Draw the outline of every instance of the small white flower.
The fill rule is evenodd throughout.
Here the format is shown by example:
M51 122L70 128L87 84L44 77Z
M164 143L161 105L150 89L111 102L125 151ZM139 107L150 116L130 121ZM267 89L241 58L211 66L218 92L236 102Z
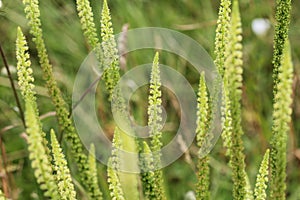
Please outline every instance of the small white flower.
M20 112L18 107L14 106L16 107L13 107L13 110L18 113Z
M257 18L253 20L251 25L252 29L252 30L256 35L260 36L264 36L270 28L271 24L270 26L270 21L267 19L261 18Z
M2 0L0 0L0 8L1 8L3 4L2 5Z
M196 200L196 197L194 192L192 191L188 191L185 195L184 200Z

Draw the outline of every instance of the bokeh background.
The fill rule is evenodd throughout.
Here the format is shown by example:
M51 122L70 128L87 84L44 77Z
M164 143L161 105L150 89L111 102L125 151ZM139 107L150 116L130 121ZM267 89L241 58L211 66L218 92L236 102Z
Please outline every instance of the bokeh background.
M272 120L272 61L275 5L275 0L241 0L240 4L243 26L244 63L242 109L246 162L251 184L254 185L256 176L260 162L272 136L271 130ZM124 25L128 24L130 28L149 27L163 27L179 31L191 37L200 43L213 58L216 22L219 4L219 0L109 0L115 34L119 33ZM88 46L84 39L76 11L75 0L45 0L40 3L42 25L46 44L55 75L66 101L71 105L71 97L73 86L73 82L80 65L91 49ZM34 179L26 147L26 140L14 97L1 59L0 66L0 126L2 143L0 180L4 175L3 164L7 165L11 190L17 199L43 199ZM53 128L60 134L54 114L54 109L45 89L41 70L38 64L37 53L31 38L23 10L22 0L3 0L0 9L0 41L16 81L16 73L15 42L17 25L22 28L29 41L31 60L37 87L39 110L44 116L43 125L46 132ZM288 144L287 193L288 199L293 200L299 199L300 187L300 12L300 1L293 1L293 5L289 37L291 42L295 75L293 85L293 118ZM184 199L185 195L194 189L194 185L196 181L195 168L197 150L195 146L191 146L189 151L177 161L164 169L164 175L167 194L171 199ZM211 199L232 199L231 188L231 174L221 139L211 153ZM167 143L172 137L178 126L178 118L176 98L167 89L163 89L163 103L168 115L167 122L164 128L164 142ZM169 53L161 52L160 63L173 67L187 78L196 91L199 79L199 75L188 62ZM109 137L113 132L114 124L111 118L110 105L106 99L108 94L103 88L103 83L99 83L97 95L97 106L99 118ZM147 87L138 90L131 100L131 112L137 123L146 125ZM135 66L151 62L154 55L154 50L141 50L127 55L127 65L121 68L121 73ZM270 26L263 35L255 33L252 27L253 20L262 18L268 21ZM93 10L98 32L100 28L100 13L102 4L102 0L90 0ZM105 199L109 199L105 177L105 166L99 165L99 175L101 179L101 186L104 191ZM76 182L77 188L82 187ZM72 176L77 177L76 173Z

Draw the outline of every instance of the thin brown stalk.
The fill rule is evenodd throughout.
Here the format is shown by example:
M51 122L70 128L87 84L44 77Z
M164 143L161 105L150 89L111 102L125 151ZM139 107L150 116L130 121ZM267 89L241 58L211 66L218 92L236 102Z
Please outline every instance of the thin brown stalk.
M1 177L2 186L4 194L8 199L10 196L9 178L7 168L7 159L6 150L3 142L2 133L0 136L0 144L1 152L2 162L0 162L0 169L1 173L3 170L4 174Z
M17 91L15 87L13 79L9 68L8 63L3 50L1 44L0 45L0 52L5 68L6 68L8 77L10 81L11 86L15 99L17 105L19 109L21 119L24 127L25 127L25 122L23 109L22 109L19 98L18 97Z

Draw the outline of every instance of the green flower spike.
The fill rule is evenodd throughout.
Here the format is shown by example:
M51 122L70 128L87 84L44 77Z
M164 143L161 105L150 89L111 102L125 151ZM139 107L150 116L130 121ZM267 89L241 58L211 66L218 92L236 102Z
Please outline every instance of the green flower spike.
M269 150L268 148L263 158L256 181L255 190L254 189L255 200L266 200L267 196L266 191L268 182L269 168Z
M101 16L101 36L102 40L101 45L103 56L101 62L101 70L103 70L103 79L105 82L107 91L109 92L109 101L114 100L113 104L116 105L116 110L113 110L114 114L119 116L125 118L123 121L128 122L127 116L126 105L125 101L123 98L122 93L120 87L116 86L120 78L119 69L119 60L118 51L114 36L111 19L110 11L106 0L103 0L103 6ZM138 177L134 174L120 172L119 176L124 192L125 197L129 199L138 199ZM131 152L137 152L136 142L134 138L125 133L120 132L120 137L123 142L123 150ZM129 164L134 167L138 167L136 163L138 159L136 156L136 160ZM130 124L127 123L126 126L130 132L134 132L131 129ZM128 181L131 181L131 184L128 184ZM121 158L122 160L125 158Z
M20 27L18 27L17 32L16 48L17 66L18 84L20 87L21 93L24 100L32 102L32 105L35 112L37 116L39 115L37 106L34 88L35 87L33 83L34 81L33 75L33 71L31 67L31 63L29 59L30 57L28 52L28 47L25 36L24 35ZM42 135L45 148L49 156L49 160L51 160L50 152L47 146L48 143L46 139L45 140L46 135L43 131ZM38 119L38 122L41 129L42 126Z
M150 93L148 99L148 123L149 131L151 138L151 150L153 153L153 164L154 169L160 168L161 162L161 155L160 151L162 146L161 137L162 139L162 133L161 131L162 127L161 123L162 121L161 112L162 114L161 105L162 102L161 97L161 91L160 89L161 85L159 65L159 55L160 54L156 53L153 62L151 74L150 85ZM154 175L155 179L155 183L154 184L158 186L155 187L153 192L157 195L157 199L165 199L164 190L163 179L163 175L161 170L156 170Z
M98 58L99 64L102 59L102 52L100 44L97 33L97 30L95 25L94 20L92 9L89 0L76 0L77 10L83 32L84 35L89 45L95 53L97 60Z
M98 39L96 27L94 21L93 13L90 4L89 0L76 0L77 9L80 20L81 25L84 35L87 40L88 44L94 49L98 47L99 45L99 39Z
M161 123L162 121L161 112L162 114L161 105L162 102L161 97L161 89L160 91L161 84L159 66L159 55L160 54L156 53L153 63L152 68L150 84L150 92L148 102L149 103L148 110L149 119L148 120L148 124L150 131L150 136L152 137L151 144L151 149L154 153L154 161L156 162L156 166L157 168L160 164L160 158L161 154L156 152L158 152L161 150L162 144L161 139L162 135L161 131L162 127Z
M278 78L279 69L281 64L281 58L284 50L284 46L288 37L288 32L290 23L291 7L291 0L276 0L276 15L275 13L276 22L274 40L274 45L273 60L272 62L274 66L273 74L274 86L274 96L277 91L277 85L279 81Z
M157 199L159 199L159 197L157 193L155 192L156 190L155 188L159 186L157 185L156 184L155 173L153 167L153 160L152 153L147 143L144 141L143 143L141 155L140 159L141 177L143 188L143 189L146 199L152 200Z
M42 131L42 127L41 123L39 119L39 114L36 102L35 92L33 91L34 87L32 73L31 64L29 58L29 54L26 52L28 48L26 40L20 28L18 28L17 33L16 48L18 83L20 87L22 95L25 101L25 115L28 138L29 148L28 146L29 153L29 157L32 162L32 167L34 170L34 174L41 189L45 191L44 195L53 199L59 199L58 189L53 175L53 171L51 165L51 158L50 151L47 146L46 134Z
M207 90L205 82L205 77L204 72L202 72L200 77L199 86L198 98L197 103L197 126L196 130L197 144L199 148L201 148L205 141L207 135L209 124L209 105L208 100L209 102ZM197 199L202 200L208 200L210 195L209 188L209 160L208 156L202 157L200 157L201 153L199 152L198 164L197 165L198 169L198 173L197 174L198 180L196 188Z
M83 184L88 188L91 187L84 181L88 179L86 172L88 170L86 165L87 159L86 155L83 152L83 147L79 138L76 132L73 124L71 119L69 118L70 114L68 110L67 105L63 98L60 90L54 77L52 69L52 65L50 64L42 33L40 17L39 4L39 0L22 0L25 7L26 18L29 20L30 32L33 36L33 40L36 46L38 53L39 61L43 71L44 79L46 80L46 84L53 103L55 106L59 124L61 127L68 141L71 145L71 151L74 157L79 170L80 176Z
M271 161L270 166L271 170L270 189L270 199L275 200L284 200L286 197L285 190L286 192L286 166L287 136L290 129L289 124L291 120L292 108L291 110L292 98L293 67L291 58L291 54L290 45L287 39L283 53L281 64L278 70L278 77L277 92L275 93L273 109L273 128L272 126L273 137L271 141L271 151L270 155Z
M35 96L35 92L33 91L34 87L34 79L32 75L33 72L31 68L31 65L29 53L27 52L29 48L27 44L26 39L20 27L18 27L17 31L16 50L17 66L18 84L20 87L21 93L23 98L26 99L31 99L29 100L34 101L36 100Z
M69 169L67 165L67 162L60 146L56 138L55 133L52 129L50 132L51 136L51 142L52 152L54 164L54 169L56 173L55 175L57 183L58 183L58 188L61 198L61 200L76 200L76 194Z
M31 165L34 170L34 174L41 189L41 190L45 191L44 194L46 197L50 197L51 199L55 199L60 200L61 198L58 192L58 188L57 183L53 174L52 166L44 146L43 143L44 138L41 136L45 134L43 134L39 124L38 117L35 111L31 101L25 101L25 113L26 125L27 127L26 132L28 135L28 144L29 158L31 161Z
M222 77L224 76L225 57L226 45L227 47L229 41L228 38L229 31L230 17L231 10L230 8L231 4L231 0L221 0L218 17L215 41L215 61L214 61L217 68Z
M101 23L101 36L102 40L101 45L103 52L103 60L101 66L102 66L104 71L103 76L103 78L106 84L106 87L109 92L109 98L111 101L113 91L118 82L120 78L119 69L119 60L118 51L114 36L112 25L110 12L106 0L104 0L103 5Z
M99 64L100 71L104 71L102 77L105 82L107 91L109 92L109 101L114 100L113 104L117 106L113 111L117 116L126 117L127 115L126 108L126 104L122 96L120 88L115 88L120 78L119 72L119 68L118 53L117 46L114 37L110 13L106 0L103 3L103 7L101 17L101 36L102 40L101 45L96 37L96 30L94 27L94 22L92 10L87 0L77 0L77 7L79 15L81 21L81 25L84 31L84 34L90 46L94 48ZM132 174L119 173L120 179L123 185L125 195L129 198L138 198L137 192L137 187L138 183L136 179L136 175ZM124 149L133 152L135 152L136 147L134 139L130 138L127 134L121 132L121 137L124 144ZM132 181L132 184L127 184L128 180ZM127 127L130 127L129 123ZM113 94L115 96L113 99Z
M113 200L125 200L121 184L120 183L119 177L117 171L109 167L107 169L108 179L110 194L110 195Z
M94 144L91 144L90 147L89 151L90 151L88 159L88 163L89 167L88 176L90 179L87 181L91 182L88 184L94 186L87 189L89 189L90 198L92 199L99 200L103 199L102 194L102 193L99 188L98 183L97 167L95 153L95 148Z
M224 85L222 99L222 108L221 106L222 114L222 128L223 126L222 134L221 136L223 140L223 144L226 149L226 155L230 157L231 153L232 142L231 137L232 139L232 128L233 130L232 123L231 104L230 100L229 99L228 85L227 82L224 82Z
M241 107L240 103L242 91L241 92L242 82L242 63L243 65L242 56L242 31L238 0L234 0L233 5L230 25L229 28L229 42L225 54L226 58L225 62L224 83L225 90L224 94L228 97L225 97L225 124L224 131L225 145L228 149L228 154L230 158L230 165L232 169L233 189L233 198L237 200L252 199L250 187L247 183L247 175L245 169L245 156L243 152L244 148L242 139L243 131L241 125Z
M122 144L120 136L121 133L119 129L116 127L113 140L111 157L110 157L107 170L108 175L108 179L110 194L112 199L117 200L125 200L125 199L120 181L120 179L118 173L120 169L120 165L121 163L120 159L119 150L121 150L122 146L121 144Z

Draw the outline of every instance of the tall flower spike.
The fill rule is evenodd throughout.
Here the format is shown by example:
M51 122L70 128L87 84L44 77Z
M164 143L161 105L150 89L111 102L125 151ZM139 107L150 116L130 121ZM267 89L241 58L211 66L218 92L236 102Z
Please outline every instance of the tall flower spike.
M67 162L60 146L56 138L55 133L52 129L50 132L51 138L51 142L52 152L54 164L54 169L56 173L55 175L58 187L58 190L60 194L61 198L61 200L76 200L76 194L69 169L67 165Z
M197 103L197 123L196 121L197 126L196 131L197 143L198 147L201 147L202 146L204 141L207 134L209 123L209 102L207 89L205 81L205 75L203 71L200 76L199 87Z
M96 27L94 21L93 13L90 4L89 0L76 0L78 15L80 19L81 26L83 30L84 35L86 38L89 45L94 49L98 47L99 45L99 39L98 39Z
M124 100L121 94L120 88L115 88L116 85L120 77L119 74L119 70L118 53L114 39L113 31L109 9L106 1L103 2L102 16L101 21L101 30L102 44L98 41L93 17L92 8L91 8L88 0L77 0L77 6L78 14L80 18L82 29L84 30L84 34L90 46L94 49L96 56L98 60L100 71L103 71L103 80L105 81L106 87L109 93L109 100L116 100L112 103L117 106L116 110L113 110L113 112L122 117L126 117L126 105ZM133 191L137 185L137 181L136 181L132 180L134 175L129 176L120 174L120 179L127 183L130 178L133 182L130 184L126 184L126 188L125 193L131 195L130 198L136 198ZM128 137L125 134L121 136L128 145L124 145L126 150L130 150L135 149L134 141ZM115 98L111 97L115 94ZM94 191L98 191L96 187ZM91 185L89 188L93 188ZM114 93L112 92L116 89ZM97 193L94 195L98 195Z
M286 41L288 37L288 32L290 23L291 7L291 0L276 0L276 16L275 14L276 22L274 40L273 64L274 66L273 74L274 88L274 96L277 91L277 85L279 81L278 78L279 68L281 64L281 58L284 50L284 46Z
M292 101L292 93L293 71L293 66L291 58L290 45L287 39L283 53L280 66L278 70L278 76L277 91L275 94L273 109L273 125L272 127L273 137L271 141L271 164L270 166L271 170L270 199L278 200L282 200L286 198L286 193L285 195L286 187L286 162L287 140L287 136L290 129L289 124L291 120L291 115L292 111L291 107Z
M226 51L225 72L224 81L228 81L229 93L229 97L231 101L232 105L232 116L235 123L233 126L234 128L234 132L236 132L240 135L242 135L241 120L241 107L240 103L242 91L242 75L243 71L242 67L243 63L242 56L243 58L242 49L242 31L240 15L239 10L238 0L234 0L233 4L233 8L230 27L230 31L228 47Z
M101 66L105 67L104 68L103 78L105 82L107 90L109 91L109 99L114 106L112 111L114 115L120 117L119 119L123 122L126 129L130 134L128 134L121 132L120 135L124 144L123 147L125 151L136 152L136 142L134 138L129 136L135 131L131 129L128 117L126 109L126 104L122 94L121 89L117 84L120 78L119 71L119 64L116 46L114 39L112 25L109 11L106 0L104 1L102 13L101 30L102 43L101 44L103 51L103 60ZM119 172L119 178L123 188L124 194L127 199L138 199L138 180L136 174L131 174L127 173ZM138 162L137 164L138 157L132 159L132 161L125 164L126 165L137 169ZM127 184L129 180L132 184ZM125 158L121 158L122 160Z
M209 189L210 181L209 176L210 172L209 167L209 158L208 156L204 156L206 157L199 158L197 165L198 170L197 175L198 181L196 187L196 191L197 199L202 200L206 200L210 199L210 193Z
M17 66L18 84L20 88L23 99L26 100L33 102L32 104L37 115L38 115L38 109L37 107L35 94L34 87L35 87L33 83L34 81L33 75L33 71L31 67L30 56L28 52L28 45L25 37L20 27L17 28L16 50ZM45 146L47 146L47 142L45 138ZM45 137L45 135L42 136Z
M114 135L112 143L111 163L111 167L115 170L120 170L120 163L121 165L120 156L120 151L122 148L122 144L123 142L121 138L121 130L117 127L116 126L114 133Z
M222 77L223 77L224 73L225 57L225 51L229 40L228 39L229 30L230 16L231 8L230 10L231 0L221 0L218 17L215 41L215 61L214 61L217 68Z
M25 38L20 27L18 27L17 32L16 49L17 65L18 83L20 87L22 96L25 101L25 102L29 102L33 108L33 109L37 118L37 123L41 132L40 132L43 143L44 148L49 161L51 164L52 157L51 159L50 151L48 147L48 142L46 138L46 134L42 131L42 125L39 119L39 114L38 107L37 107L35 94L33 80L34 82L34 79L32 75L32 72L31 63L29 59L29 55L27 51L28 49L27 43Z
M254 189L255 200L266 200L267 196L266 191L268 182L269 166L269 150L268 148L263 158L256 180L255 191Z
M205 81L205 76L204 72L200 75L199 87L197 105L197 126L196 130L197 144L200 149L203 144L204 146L205 139L207 135L209 124L209 112L208 95L206 86ZM197 174L198 180L196 190L197 195L197 199L202 200L208 200L210 195L209 188L209 160L208 156L202 157L200 157L201 153L200 151L199 153L198 164L197 163L198 170Z
M222 120L223 130L222 137L224 140L226 146L228 146L230 139L229 133L231 133L229 130L232 122L229 118L225 118L225 114L227 115L231 115L230 111L225 111L225 107L229 107L224 105L230 102L225 102L225 98L224 92L219 89L223 87L222 85L225 69L225 62L226 58L225 55L229 40L230 15L231 13L231 0L221 0L220 4L219 9L217 24L215 40L215 51L214 49L215 58L214 62L217 68L218 72L218 77L215 79L214 84L213 92L210 100L211 104L211 112L212 112L211 116L214 117L216 113L217 104L220 93L222 96L222 103L223 105L221 110L223 115ZM226 151L229 152L229 149Z
M38 0L22 0L25 7L26 18L29 20L30 32L33 36L33 40L36 46L38 53L39 61L43 71L44 78L46 81L46 85L52 101L55 106L59 124L65 134L68 141L71 145L71 152L74 157L79 170L81 179L84 185L89 189L89 185L84 182L88 179L86 172L88 170L85 164L87 162L87 158L83 151L83 147L79 138L75 131L75 129L71 119L69 117L70 114L67 107L66 103L62 97L61 92L57 85L56 81L54 77L51 64L50 64L42 33L40 17L39 4Z
M221 0L219 10L217 24L215 40L215 51L214 49L215 58L214 62L218 70L219 76L214 84L214 91L213 95L211 99L212 104L214 104L218 98L219 90L219 86L221 86L222 79L224 76L225 66L225 62L226 58L225 55L229 40L230 15L231 13L231 0ZM223 117L222 118L222 123L223 131L221 135L224 141L224 145L227 149L227 154L230 154L230 148L228 148L230 145L230 141L232 125L231 112L229 108L230 104L228 97L225 93L228 93L228 89L224 86L228 84L224 81L223 85L222 100L222 109L221 109ZM211 105L215 107L217 105ZM211 110L214 111L214 108Z
M16 50L17 66L18 84L20 88L23 99L27 101L31 101L32 103L33 108L36 113L37 117L39 115L36 100L34 88L35 87L33 83L34 81L33 75L33 71L31 67L30 56L28 52L28 47L26 39L20 27L17 28ZM42 131L43 142L48 155L49 155L49 160L51 160L50 150L48 149L47 145L48 143L46 139L46 134ZM42 127L41 123L38 121L39 122L39 126Z
M154 188L158 186L155 183L155 174L153 170L153 160L152 153L147 143L144 141L142 146L142 150L140 153L140 161L141 177L143 189L146 199L150 199L148 200L154 199L158 199L157 193L155 193L155 189Z
M103 6L101 16L101 36L102 40L101 44L103 56L102 57L101 66L100 70L104 71L102 76L109 94L109 101L114 100L113 104L114 104L117 110L113 110L113 112L121 117L125 118L125 122L131 133L133 133L127 119L126 105L122 95L120 87L116 86L120 78L119 69L119 59L117 47L113 31L110 12L108 6L107 1L103 0ZM138 177L134 174L120 172L119 176L124 192L125 197L128 199L138 199ZM120 136L124 144L123 146L124 150L131 152L137 152L136 149L135 139L121 131ZM138 163L137 162L138 158L137 157L132 160L129 165L137 168ZM127 184L129 180L132 184ZM125 158L121 158L122 160Z
M111 156L109 160L107 171L108 175L108 181L110 193L111 198L117 200L125 200L122 188L119 177L118 172L120 169L120 163L121 163L120 159L119 150L121 150L122 146L121 144L122 144L120 136L120 132L119 128L116 127L114 134L114 136L112 146L112 151Z
M32 76L32 70L30 66L29 54L26 52L28 48L26 40L20 28L17 28L17 34L16 47L18 83L20 87L22 95L25 101L25 122L27 127L26 132L28 133L29 153L29 157L32 162L32 167L35 172L35 176L39 184L41 189L45 191L44 195L53 199L58 199L59 196L55 180L53 175L53 171L51 165L51 158L50 151L47 146L47 141L45 137L46 135L42 130L42 126L40 121L39 116L34 89L34 85L33 83L34 79Z
M20 27L18 27L17 30L16 50L17 66L18 84L20 87L21 93L23 98L26 99L30 99L31 101L35 101L36 99L35 100L34 83L33 85L34 79L32 73L30 58L28 51L28 46L25 38Z
M29 158L31 161L31 165L34 170L34 174L37 180L37 182L41 190L45 191L44 194L46 197L50 197L52 199L56 199L58 200L62 198L58 193L58 188L57 183L53 174L51 163L47 154L44 147L43 142L42 131L39 125L38 118L35 111L31 101L27 100L25 103L25 112L26 128L27 126L26 132L28 135L28 142Z
M115 132L114 139L113 143L116 143L115 146L120 146L120 148L114 148L112 154L116 156L112 156L112 162L113 166L116 162L115 163L115 158L117 158L118 162L119 163L115 166L118 166L117 171L118 176L120 184L121 184L124 196L127 199L137 199L139 198L138 189L138 177L136 174L123 172L118 170L121 164L122 168L137 169L138 167L138 156L131 157L129 161L125 154L119 154L119 149L121 149L128 152L137 152L136 150L136 146L135 139L133 138L129 135L123 132L117 127L116 126ZM122 140L122 144L121 146L121 142ZM127 183L130 182L130 184Z
M222 127L223 127L221 136L223 140L223 144L226 149L226 155L230 157L231 153L232 143L231 137L232 139L232 129L233 129L232 125L232 121L231 104L229 97L228 84L225 80L224 82L224 85L222 97L222 108L221 106L222 114Z
M160 153L162 145L161 139L162 135L161 128L162 130L162 123L161 125L162 120L161 113L162 113L161 106L162 101L161 98L161 88L160 90L161 85L159 65L159 56L158 51L154 58L152 67L149 92L150 92L148 99L148 123L149 131L151 138L151 150L153 153L153 159L154 163L153 163L155 171L155 184L158 186L154 188L154 193L156 193L158 199L165 199L162 170L156 170L160 167L161 163L161 153Z
M93 50L94 51L99 64L100 66L101 62L102 58L102 52L100 44L97 33L97 30L95 25L94 20L92 9L89 0L76 0L77 10L83 32L84 35L89 45Z
M33 71L31 67L30 57L28 52L28 47L25 36L24 35L20 27L17 28L16 50L17 66L18 84L20 88L22 96L25 101L30 101L37 116L39 115L37 106L34 88L35 87L33 83L34 81L33 75ZM45 134L43 131L44 143L45 148L47 145L47 141L45 138ZM39 126L41 127L41 125L39 122ZM50 156L50 151L48 151L48 152Z
M230 139L229 150L230 164L232 169L233 189L233 195L234 199L245 199L249 193L247 190L247 175L245 169L245 156L243 152L244 148L242 139L243 131L241 125L241 107L240 102L241 98L242 76L242 43L241 45L242 37L242 31L238 0L234 0L232 10L231 20L229 28L230 32L228 45L225 54L226 59L225 61L224 84L228 90L226 99L230 101L228 109L226 107L226 112L230 111L231 119L224 119L231 123L232 132ZM228 139L230 137L224 136Z
M200 149L204 144L207 135L209 124L209 114L208 95L206 86L205 81L205 75L203 71L200 76L199 87L197 105L197 126L196 130L197 144ZM201 156L201 152L199 152L198 165L197 163L198 170L197 174L198 180L196 188L197 198L198 199L205 200L209 199L210 195L209 188L209 166L208 164L209 160L208 156L203 157L199 157Z
M88 184L94 186L90 188L88 188L89 192L89 195L91 199L99 200L103 199L102 194L102 193L100 190L98 183L98 178L96 161L95 152L95 148L94 144L92 144L90 145L88 161L89 169L88 173L89 173L88 177L91 178L87 181L91 182Z
M162 135L161 131L162 127L161 123L162 121L161 112L162 114L161 105L162 102L161 97L161 89L160 91L161 83L160 77L159 62L159 55L160 54L156 53L153 62L151 74L149 94L148 101L148 117L149 115L148 121L148 125L150 130L150 136L152 137L151 142L151 149L154 153L154 161L156 162L156 166L154 167L158 167L160 160L160 153L157 153L161 150L162 144L161 139Z
M110 167L107 168L108 181L110 193L111 198L115 200L125 200L121 184L120 183L119 177L117 171L113 169ZM111 162L111 160L108 161Z
M119 60L118 51L115 39L114 38L114 34L112 26L111 17L109 9L106 0L104 0L103 5L103 7L101 17L101 35L102 41L101 45L103 52L103 61L101 66L103 67L100 71L104 70L103 76L104 82L105 80L106 87L109 93L109 98L111 101L113 91L118 82L120 78L119 69Z

